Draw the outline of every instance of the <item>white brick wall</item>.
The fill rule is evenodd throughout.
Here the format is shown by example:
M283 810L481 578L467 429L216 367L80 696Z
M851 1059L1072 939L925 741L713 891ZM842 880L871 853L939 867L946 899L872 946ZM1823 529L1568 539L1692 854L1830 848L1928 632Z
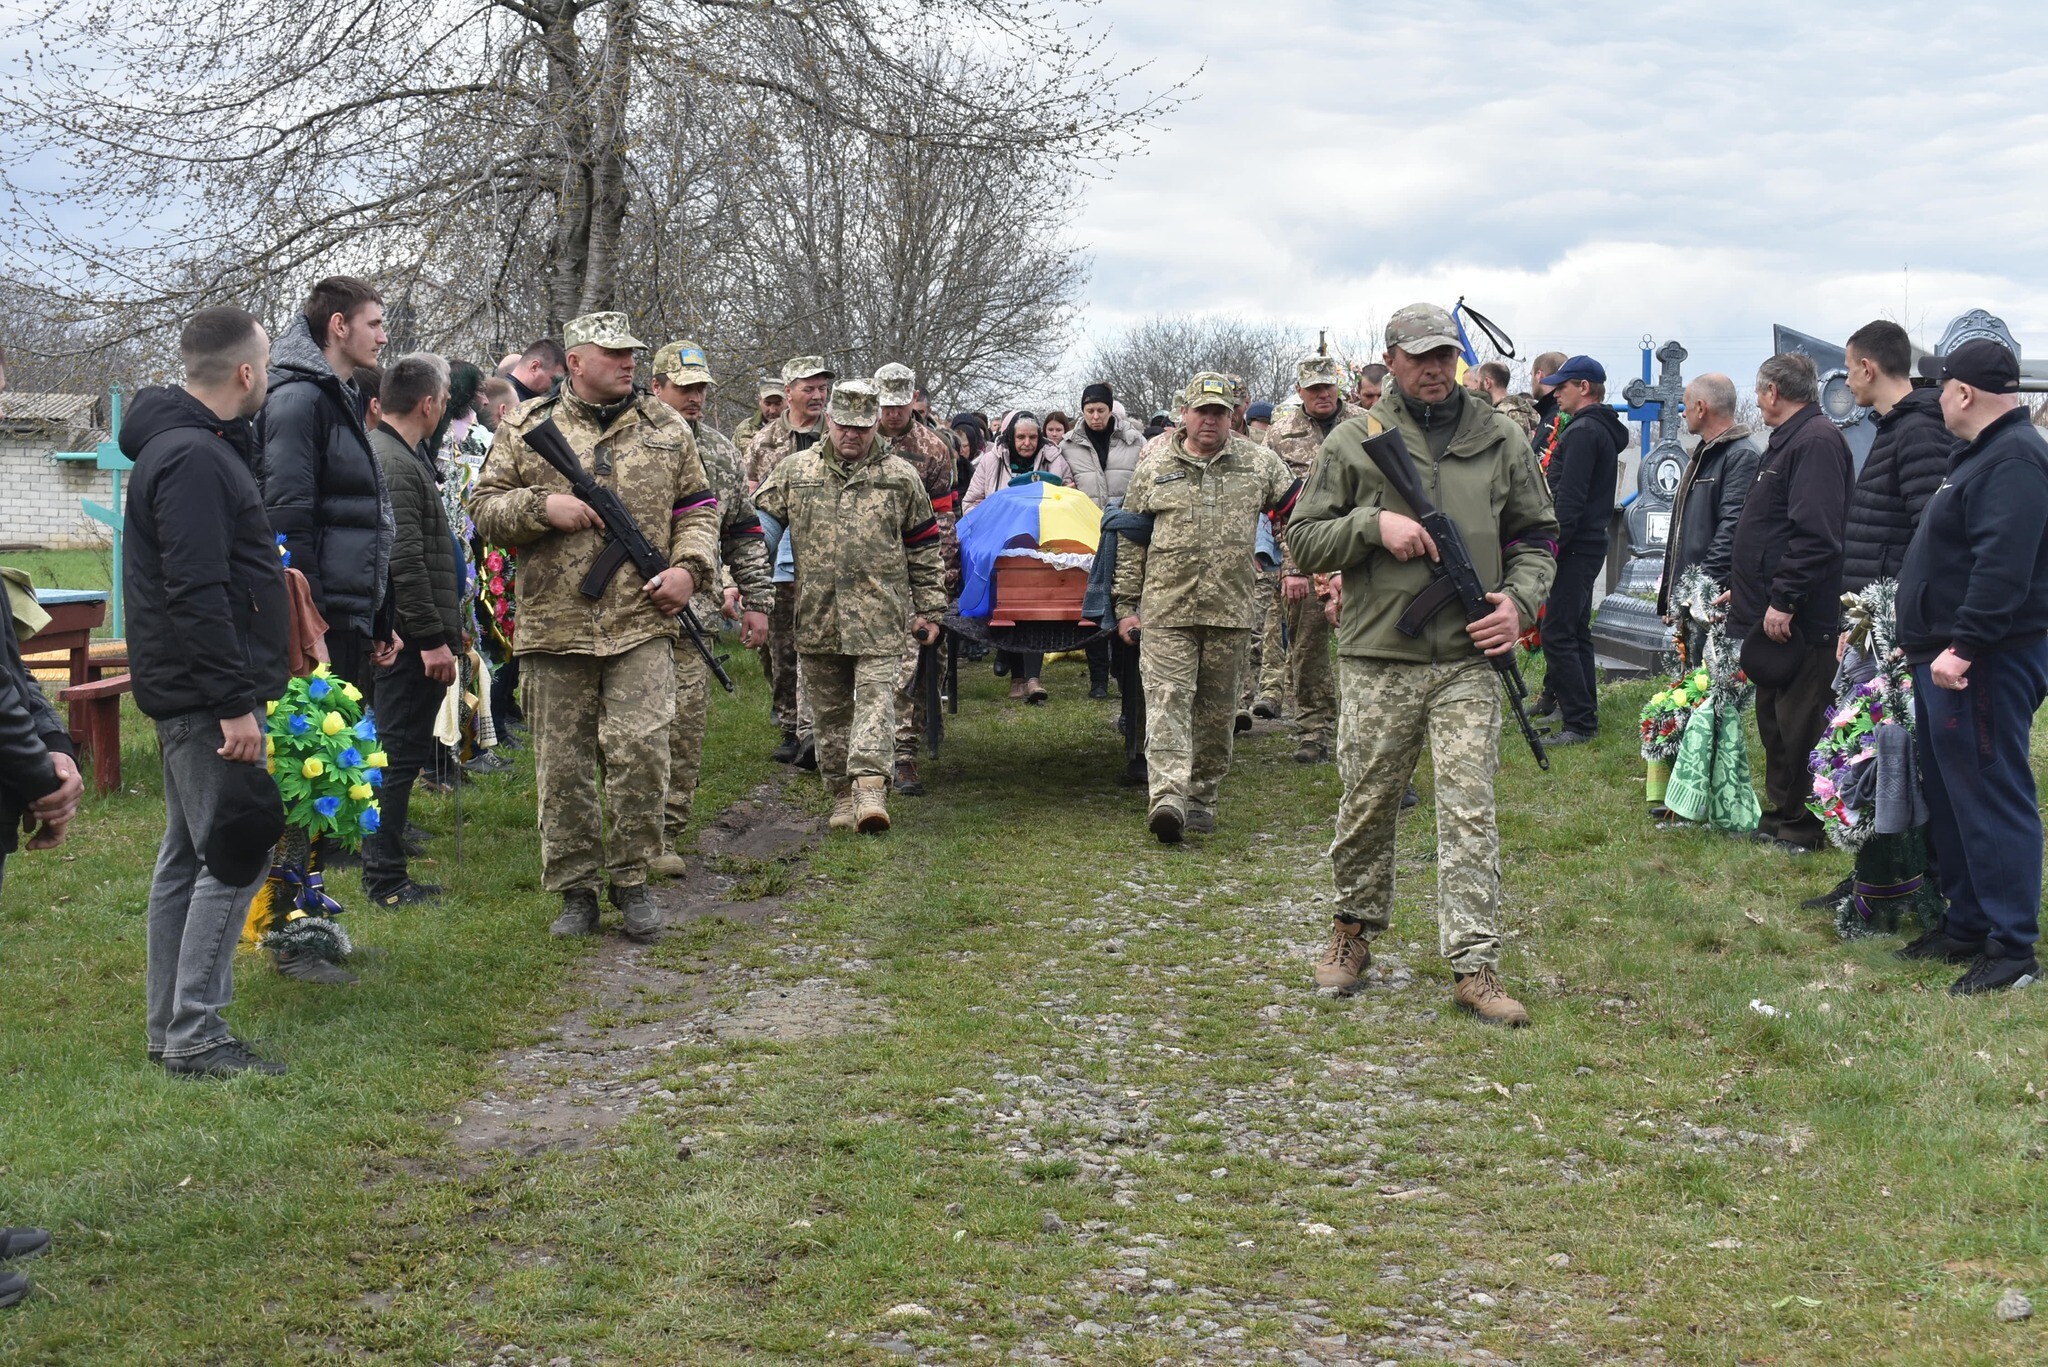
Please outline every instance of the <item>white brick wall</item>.
M85 515L79 500L89 497L103 506L111 506L111 475L88 462L53 461L44 446L0 445L0 544L30 546L42 549L88 548L108 544L112 530Z

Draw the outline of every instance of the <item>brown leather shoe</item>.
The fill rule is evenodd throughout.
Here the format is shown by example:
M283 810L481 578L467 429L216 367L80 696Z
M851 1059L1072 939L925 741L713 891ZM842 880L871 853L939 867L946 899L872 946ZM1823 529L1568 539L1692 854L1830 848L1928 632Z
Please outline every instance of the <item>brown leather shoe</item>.
M861 834L880 834L890 830L890 819L885 806L885 780L879 776L863 776L855 779L852 796L855 812L855 829Z
M900 758L895 761L892 783L893 790L902 796L922 796L925 790L919 776L917 765L914 758Z
M1453 997L1456 1006L1475 1015L1484 1023L1519 1028L1528 1026L1532 1020L1524 1006L1507 994L1493 966L1485 966L1471 973L1456 975Z
M1330 934L1325 949L1314 970L1314 980L1318 988L1347 993L1357 990L1371 961L1371 951L1361 923L1333 917Z

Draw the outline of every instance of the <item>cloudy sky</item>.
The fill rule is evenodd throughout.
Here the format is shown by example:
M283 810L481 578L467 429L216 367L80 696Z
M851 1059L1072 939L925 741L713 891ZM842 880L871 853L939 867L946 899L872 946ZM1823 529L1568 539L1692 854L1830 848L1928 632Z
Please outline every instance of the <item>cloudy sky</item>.
M1094 263L1085 328L1097 334L1155 310L1216 310L1359 334L1408 301L1466 298L1505 327L1525 357L1549 348L1597 355L1612 371L1634 372L1640 337L1679 338L1693 353L1686 372L1722 368L1746 385L1777 321L1836 340L1876 316L1900 320L1926 346L1959 310L1983 306L2006 318L2032 360L2048 358L2048 6L1971 4L1583 4L1567 6L1438 3L1425 11L1340 0L1189 4L1186 0L1105 0L1097 12L1117 53L1148 59L1158 82L1202 68L1193 99L1150 139L1149 150L1083 187L1065 212Z

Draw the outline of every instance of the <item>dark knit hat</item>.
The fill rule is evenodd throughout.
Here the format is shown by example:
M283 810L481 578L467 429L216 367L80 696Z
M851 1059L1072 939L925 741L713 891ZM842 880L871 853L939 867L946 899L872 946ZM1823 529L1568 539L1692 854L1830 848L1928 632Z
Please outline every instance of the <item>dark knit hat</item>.
M1109 406L1114 404L1114 394L1111 385L1105 382L1096 382L1086 386L1082 392L1081 405L1085 408L1088 404L1099 402Z

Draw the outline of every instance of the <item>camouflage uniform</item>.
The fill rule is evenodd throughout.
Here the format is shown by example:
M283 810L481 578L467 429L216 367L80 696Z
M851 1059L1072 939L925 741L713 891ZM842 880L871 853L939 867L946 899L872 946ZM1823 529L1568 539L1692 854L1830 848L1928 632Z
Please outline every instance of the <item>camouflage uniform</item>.
M941 532L919 473L872 437L864 454L850 464L840 459L828 438L778 464L754 494L757 507L790 528L798 570L794 635L812 705L820 773L837 796L861 778L886 779L891 770L895 687L906 631L914 615L937 621L945 606ZM873 386L863 380L842 383L832 396L832 419L844 426L874 426L879 408Z
M1520 428L1497 409L1466 393L1441 456L1432 457L1427 434L1399 391L1391 387L1369 414L1341 425L1325 442L1286 532L1292 557L1306 572L1343 573L1344 613L1338 632L1339 676L1338 766L1344 785L1332 851L1340 919L1362 921L1367 939L1386 929L1394 898L1395 815L1426 740L1437 772L1439 918L1442 950L1461 975L1496 967L1499 950L1499 862L1494 793L1500 714L1498 680L1453 606L1435 615L1412 638L1398 629L1399 616L1432 579L1425 559L1397 560L1379 543L1379 511L1409 511L1362 449L1362 441L1391 427L1400 431L1433 500L1461 529L1482 582L1513 599L1525 625L1533 620L1554 576L1557 525L1549 491ZM1429 305L1398 311L1387 325L1388 343L1418 352L1457 342L1449 314Z
M612 577L597 600L584 597L578 587L606 540L601 530L555 531L543 516L548 494L570 492L569 483L526 444L524 434L550 417L597 481L615 490L649 541L701 585L714 579L718 505L688 426L669 406L648 396L629 396L615 412L588 404L566 387L513 409L502 423L476 484L472 517L486 541L519 547L517 651L527 689L537 772L544 886L551 891L596 890L602 863L615 890L645 883L647 863L661 851L662 803L669 771L668 735L675 705L672 654L676 623L653 604L631 564ZM620 314L604 313L574 320L564 334L569 345L636 346ZM607 853L596 783L601 762L613 828Z
M1331 660L1331 630L1321 602L1313 592L1299 601L1288 601L1276 583L1272 603L1289 636L1282 691L1273 695L1288 707L1298 742L1330 747L1336 723L1337 691ZM1276 416L1266 442L1280 456L1296 479L1306 480L1325 437L1339 424L1364 416L1364 410L1343 401L1327 424L1320 423L1299 406ZM1298 388L1327 384L1341 388L1341 377L1333 358L1310 355L1297 365ZM1280 538L1283 554L1281 577L1307 575L1291 559L1284 530Z
M741 593L743 611L767 613L773 605L773 585L761 525L745 485L739 452L719 431L700 421L688 421L719 507L721 567ZM687 827L699 779L710 701L711 670L688 637L679 634L674 640L675 711L670 730L670 773L664 812L664 848L673 848ZM654 373L682 386L713 383L701 350L686 342L664 347L654 362ZM724 612L716 581L705 581L692 603L697 617L707 631L714 631Z
M775 724L786 733L807 734L811 730L808 711L799 695L800 667L795 641L796 584L775 584L767 643L761 649L761 659L771 687L771 709ZM745 471L748 487L756 489L785 458L824 439L824 424L822 416L811 426L800 431L791 426L787 407L784 412L757 432L746 448ZM796 357L783 366L783 385L826 372L823 361L815 357Z
M1140 666L1144 683L1151 808L1171 805L1183 813L1214 813L1219 782L1229 768L1239 684L1257 582L1253 561L1256 517L1291 507L1292 481L1280 459L1261 445L1233 434L1214 457L1205 459L1187 452L1178 429L1162 451L1140 462L1122 504L1126 511L1155 516L1149 547L1126 541L1118 550L1114 593L1117 618L1141 617ZM1227 401L1230 386L1222 377L1203 373L1190 381L1190 400Z
M894 435L876 428L887 452L900 457L917 469L932 504L942 538L947 599L957 593L961 578L956 528L957 495L954 489L955 460L952 451L934 430L912 419L906 430ZM897 759L914 761L927 723L924 702L914 689L920 648L913 637L906 645L896 682L894 745ZM908 405L915 394L915 376L906 366L888 365L878 371L875 378L882 406Z
M1526 394L1511 394L1498 405L1498 410L1512 419L1522 429L1525 439L1533 441L1539 418L1533 398Z

